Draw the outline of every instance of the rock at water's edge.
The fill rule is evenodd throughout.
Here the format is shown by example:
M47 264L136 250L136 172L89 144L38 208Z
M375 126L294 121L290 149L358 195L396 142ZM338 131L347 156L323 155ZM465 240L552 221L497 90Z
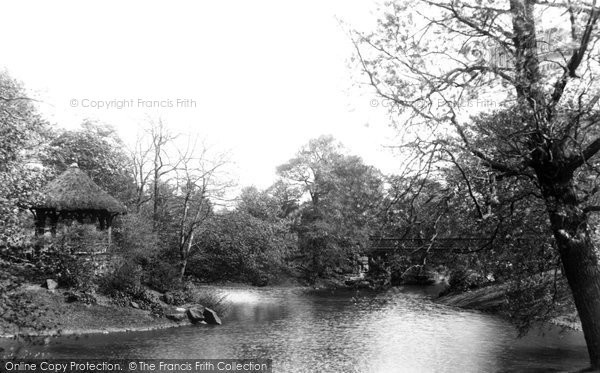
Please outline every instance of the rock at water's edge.
M167 314L166 317L167 318L174 321L181 322L179 321L184 321L186 318L186 314L184 313L173 313L171 314Z
M47 279L44 284L47 289L49 290L53 290L57 288L58 287L58 283L55 280L51 279Z
M186 313L191 322L195 324L205 320L205 316L206 310L202 308L198 307L193 307L187 309Z
M207 308L205 308L203 313L204 317L204 320L209 324L217 325L221 325L222 324L220 319L216 312L211 309Z

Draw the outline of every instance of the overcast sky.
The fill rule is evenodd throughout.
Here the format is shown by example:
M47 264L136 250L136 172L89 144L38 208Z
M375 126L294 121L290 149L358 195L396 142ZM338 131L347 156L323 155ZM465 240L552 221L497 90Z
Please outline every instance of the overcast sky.
M386 172L393 172L397 162L382 145L391 145L393 132L388 126L384 110L372 102L374 96L369 89L355 86L357 75L348 65L353 52L352 44L335 17L366 31L375 25L376 3L371 1L325 0L291 1L233 1L95 1L16 1L4 3L0 25L3 43L0 53L0 66L22 82L34 97L40 100L40 109L50 121L64 127L75 128L85 117L115 125L124 141L132 141L138 128L148 117L161 118L177 132L197 133L221 149L230 150L241 185L267 186L275 179L275 167L289 159L308 139L331 133L353 152ZM161 101L159 107L146 101Z

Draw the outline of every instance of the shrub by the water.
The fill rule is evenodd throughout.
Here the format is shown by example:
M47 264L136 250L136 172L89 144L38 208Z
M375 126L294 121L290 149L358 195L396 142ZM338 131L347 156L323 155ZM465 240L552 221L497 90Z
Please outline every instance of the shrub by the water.
M191 303L199 304L212 309L221 315L226 314L229 310L230 303L227 300L227 295L219 295L215 290L199 287L189 282L184 285L184 291Z
M140 280L142 275L142 270L141 266L130 261L125 261L113 271L104 276L101 280L101 291L109 296L115 291L129 292L141 286Z
M156 296L142 286L141 281L142 273L142 269L140 265L126 260L123 264L107 275L100 281L100 291L111 298L114 304L124 307L128 307L133 302L137 303L140 309L152 311L155 314L162 315L163 311Z
M19 264L12 263L5 261L0 256L0 332L10 332L12 328L5 329L5 327L12 326L16 326L20 328L30 328L36 330L53 329L56 325L48 322L47 319L52 317L56 310L51 307L44 306L42 307L36 303L36 298L31 292L23 291L20 286L28 279L24 275L15 273L22 272Z
M97 300L95 296L89 293L85 292L71 291L69 291L64 293L66 302L78 302L86 304L96 304Z
M191 299L185 291L181 290L177 290L173 291L170 291L166 293L162 296L162 300L167 304L175 306L180 306L190 302Z
M94 290L95 286L94 264L91 261L84 257L72 256L68 254L59 254L57 276L58 283L61 287L70 288L86 292Z
M146 272L144 278L147 285L156 290L163 292L179 289L182 285L179 276L179 271L176 265L158 259L146 267Z
M200 290L196 296L197 303L201 304L206 307L210 308L215 311L221 316L225 315L229 312L230 308L230 304L227 300L227 295L220 295L213 291L205 290Z
M212 309L221 315L226 314L229 309L229 304L226 295L219 295L215 290L199 287L190 282L187 282L179 289L165 293L162 297L162 300L166 303L175 306L180 306L190 304L199 304Z
M476 271L462 266L456 268L451 270L449 275L450 277L448 282L449 286L444 293L457 293L475 289L489 283L488 279L484 276Z

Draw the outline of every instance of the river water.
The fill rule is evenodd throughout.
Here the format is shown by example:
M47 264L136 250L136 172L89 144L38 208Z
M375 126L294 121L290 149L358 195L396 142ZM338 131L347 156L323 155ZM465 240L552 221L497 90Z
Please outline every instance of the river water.
M429 293L422 288L396 288L383 293L347 291L309 291L301 289L255 289L233 288L218 290L228 295L231 306L222 326L191 326L150 332L122 333L52 339L48 345L32 347L33 352L49 358L95 357L101 358L273 358L274 372L479 372L554 372L581 369L587 365L587 354L582 334L574 332L561 333L557 330L536 331L518 340L514 328L504 320L496 316L442 306L431 301Z

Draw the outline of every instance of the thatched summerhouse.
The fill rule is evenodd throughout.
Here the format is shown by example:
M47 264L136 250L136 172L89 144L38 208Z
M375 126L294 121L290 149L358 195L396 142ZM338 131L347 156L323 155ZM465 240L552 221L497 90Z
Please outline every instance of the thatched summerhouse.
M109 244L110 240L112 221L117 215L126 213L126 208L123 204L103 190L91 180L89 176L75 164L45 186L41 191L42 197L41 201L31 208L35 218L36 235L43 235L48 224L53 236L56 234L56 227L59 220L75 220L81 223L98 223L100 230L108 229Z

